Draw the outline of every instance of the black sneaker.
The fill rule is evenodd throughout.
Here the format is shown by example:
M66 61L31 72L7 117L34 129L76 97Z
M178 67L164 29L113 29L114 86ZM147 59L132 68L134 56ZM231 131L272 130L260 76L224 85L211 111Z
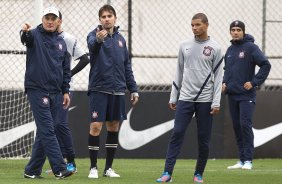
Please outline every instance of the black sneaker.
M73 172L66 170L64 170L56 174L54 174L57 179L62 179L70 176L74 173Z
M39 175L31 175L24 173L24 178L31 179L42 179L43 177Z

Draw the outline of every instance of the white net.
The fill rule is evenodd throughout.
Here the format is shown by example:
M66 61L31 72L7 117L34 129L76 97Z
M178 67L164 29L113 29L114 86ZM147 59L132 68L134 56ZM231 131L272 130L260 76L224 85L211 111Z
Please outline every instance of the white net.
M28 101L27 102L26 96L24 92L19 90L0 90L0 117L1 121L0 126L0 157L3 158L20 157L24 157L29 156L34 137L35 125Z

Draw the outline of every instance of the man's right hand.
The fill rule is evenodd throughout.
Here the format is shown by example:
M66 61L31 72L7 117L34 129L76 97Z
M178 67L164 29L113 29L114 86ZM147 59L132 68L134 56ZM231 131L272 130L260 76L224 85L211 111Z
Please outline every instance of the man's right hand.
M175 110L176 110L176 104L170 103L169 104L170 109Z
M227 87L225 83L222 84L222 88L221 92L224 93L225 92Z
M23 23L22 30L23 32L27 32L30 31L31 27L32 26L27 23L25 23L24 25Z
M96 38L98 42L98 43L102 43L106 37L107 37L108 33L107 31L103 29L101 30L100 31L98 27L97 29L96 36Z

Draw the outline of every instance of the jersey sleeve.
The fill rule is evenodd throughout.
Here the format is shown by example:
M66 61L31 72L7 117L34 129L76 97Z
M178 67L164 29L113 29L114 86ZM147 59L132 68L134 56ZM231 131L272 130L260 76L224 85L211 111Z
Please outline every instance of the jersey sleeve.
M81 45L77 42L77 40L76 38L73 46L72 56L74 60L76 60L82 56L86 54L86 52L82 49Z
M213 93L213 99L211 107L220 107L221 94L221 90L223 78L223 55L221 49L222 48L218 48L215 52L214 62L213 67L214 88Z
M184 64L184 58L181 47L180 47L178 55L178 61L176 69L175 80L173 82L171 90L170 98L169 103L171 103L176 104L176 103L178 99L182 83L183 78Z

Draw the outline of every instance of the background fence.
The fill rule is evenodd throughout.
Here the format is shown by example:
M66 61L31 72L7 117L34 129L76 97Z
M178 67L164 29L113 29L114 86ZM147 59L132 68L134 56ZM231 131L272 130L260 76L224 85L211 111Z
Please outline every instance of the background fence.
M174 77L178 49L180 42L193 36L190 25L191 17L198 12L203 12L207 14L210 23L209 34L222 45L223 52L230 44L229 25L232 20L239 19L245 22L246 26L246 32L254 35L256 42L269 58L273 67L265 85L272 90L279 90L282 83L282 75L280 71L282 68L282 39L281 35L282 17L282 3L278 0L232 0L228 1L224 0L200 0L196 1L190 0L168 0L164 1L160 0L84 0L43 0L44 7L52 5L58 7L61 11L63 15L63 26L64 30L75 35L84 49L88 52L86 44L86 36L93 28L99 24L98 19L98 10L103 4L110 3L116 8L118 20L116 24L120 26L121 33L126 37L132 60L137 82L142 90L161 90L165 91L170 90L170 85ZM25 67L25 47L20 43L19 32L21 25L25 22L29 22L35 27L37 22L42 18L36 14L37 5L35 0L0 0L1 17L0 42L0 89L15 88L23 88L24 73ZM87 90L88 76L89 66L76 76L74 87L77 90Z
M25 66L25 47L21 44L19 32L24 22L31 23L34 28L41 22L41 16L42 8L39 3L43 2L43 7L52 6L58 7L63 15L63 29L76 36L79 42L87 52L86 39L87 34L99 24L98 17L98 9L107 2L115 7L117 14L117 23L120 27L120 32L125 36L132 61L136 80L141 91L170 91L170 86L174 77L177 59L178 47L182 41L193 37L190 24L192 16L196 13L201 12L205 13L209 19L209 35L220 43L224 52L230 44L229 24L234 20L239 19L246 23L246 32L251 34L256 38L256 43L266 54L272 65L272 69L263 89L275 91L282 89L282 39L281 35L282 17L282 4L280 0L185 0L102 0L0 0L0 101L0 157L29 156L35 128L32 114L23 89ZM88 66L75 76L73 88L78 91L87 91L89 67Z

